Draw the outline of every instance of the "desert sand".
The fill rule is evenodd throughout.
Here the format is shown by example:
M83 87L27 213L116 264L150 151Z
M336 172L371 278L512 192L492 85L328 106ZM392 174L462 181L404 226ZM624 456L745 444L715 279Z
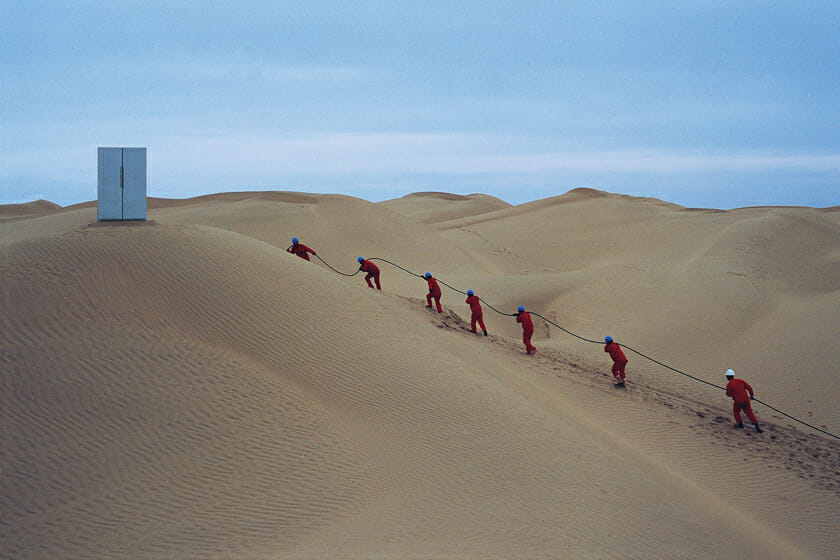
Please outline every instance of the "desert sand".
M2 434L0 553L4 558L840 558L840 441L756 403L764 433L733 429L731 402L719 388L729 367L754 386L758 399L831 434L840 434L840 208L689 209L659 201L578 188L561 196L516 206L486 195L416 194L376 204L346 196L283 192L229 193L184 200L149 199L149 223L97 224L95 203L63 208L44 201L0 207ZM471 288L484 300L488 337L471 334L465 296L444 285L442 315L425 309L425 270L461 292ZM628 386L615 389L602 341L605 335L708 383L692 379L628 352ZM487 304L509 315L521 304L593 343L589 343L536 318L535 355L525 355L515 318L492 311ZM389 260L410 272L381 261L383 291L370 290L357 272L356 256ZM294 235L320 256L310 263L285 251Z

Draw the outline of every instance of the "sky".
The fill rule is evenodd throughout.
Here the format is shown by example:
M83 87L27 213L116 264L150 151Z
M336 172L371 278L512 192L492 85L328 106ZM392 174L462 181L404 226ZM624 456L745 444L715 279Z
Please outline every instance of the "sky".
M46 199L64 206L97 199L97 146L147 147L147 195L179 199L216 192L270 190L347 194L375 202L423 191L489 194L515 204L562 194L578 186L660 199L690 207L727 208L765 205L838 206L840 195L840 0L751 1L457 1L189 1L121 0L117 2L0 0L0 204Z

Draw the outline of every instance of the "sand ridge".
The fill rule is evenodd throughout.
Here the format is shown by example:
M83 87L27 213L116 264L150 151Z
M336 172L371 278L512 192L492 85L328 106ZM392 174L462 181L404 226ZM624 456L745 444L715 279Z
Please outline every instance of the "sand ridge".
M13 514L2 520L3 553L15 557L500 557L642 557L715 558L732 554L770 558L829 558L836 547L838 452L836 443L759 411L768 428L763 436L731 430L728 400L713 390L697 390L631 357L631 382L623 393L610 386L607 359L600 346L576 342L538 323L537 356L524 356L514 320L486 312L489 338L466 332L464 297L444 289L444 315L424 309L425 282L384 266L384 292L367 289L359 276L344 279L317 262L308 263L284 252L290 235L298 235L331 260L358 252L358 245L389 251L420 272L428 265L459 286L466 283L506 310L522 299L565 324L583 320L568 304L582 288L568 282L592 267L602 275L612 267L606 254L594 263L546 259L554 251L528 253L509 226L471 231L413 219L387 208L346 197L232 195L162 206L150 214L157 226L88 228L96 209L79 209L5 224L2 244L4 301L2 353L4 407L2 501ZM837 250L823 248L835 222L815 220L809 210L788 209L802 216L813 241L810 258L830 272ZM778 291L819 306L834 290L831 277L809 283L789 274L777 280ZM785 377L771 369L758 383L760 396ZM694 256L715 246L714 234L701 249L683 241ZM801 375L802 388L815 388L823 378ZM584 198L632 205L634 201L601 195ZM462 200L435 199L441 210ZM639 212L661 221L660 211L645 208ZM418 215L430 212L426 196ZM766 319L761 328L779 328Z
M33 202L17 204L0 205L0 221L5 221L29 218L37 216L50 214L58 211L62 208L58 205L45 200L38 200Z
M399 199L388 200L378 203L378 205L410 217L415 220L426 223L438 223L485 214L496 210L511 207L508 203L494 197L482 194L460 195L453 195L449 193L429 192L409 194Z

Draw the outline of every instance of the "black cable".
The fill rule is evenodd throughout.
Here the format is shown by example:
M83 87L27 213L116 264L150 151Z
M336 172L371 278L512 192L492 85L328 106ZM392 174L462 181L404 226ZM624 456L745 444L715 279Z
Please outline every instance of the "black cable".
M360 270L356 270L353 274L344 273L334 268L317 254L314 255L324 264L333 271L343 276L350 277L354 276L360 272Z
M689 374L659 361L646 355L635 349L622 343L620 346L635 353L640 356L650 361L675 372L695 380L725 391L725 387L720 386Z
M546 322L551 324L570 335L586 342L594 343L599 344L603 343L600 341L594 340L583 337L573 332L566 329L560 325L535 312L530 312L531 314L541 318Z
M665 368L705 384L716 388L725 391L725 387L723 387L692 375L671 366L653 358L623 343L620 346L648 360ZM753 401L760 403L781 414L812 429L832 437L836 439L840 439L840 437L832 433L817 427L802 420L786 413L758 399L752 398ZM584 338L564 328L558 324L550 320L535 312L531 312L531 314L539 317L565 332L575 337L585 341L600 344L603 342Z
M421 278L425 278L423 274L418 274L406 269L399 265L383 258L372 258L368 260L378 260L392 265L406 272L411 275ZM516 316L516 314L511 314L500 311L484 300L480 298L480 301L489 308L501 315L508 316ZM441 280L436 278L439 282L456 292L466 295L466 292L458 289Z
M817 431L832 437L836 439L840 439L840 437L832 433L812 425L806 422L788 414L758 399L754 398L750 400L760 403L764 405L778 413L783 415L790 419L800 423Z
M725 391L725 388L692 375L659 361L623 343L619 345L652 362L672 371L715 388ZM751 399L790 419L836 439L840 439L837 435L817 427L784 412L758 399ZM557 323L535 312L529 312L570 335L583 341L603 345L602 341L585 338L563 327ZM424 278L424 275L415 273L387 259L374 257L367 260L376 260L387 263L415 277ZM504 316L516 316L517 313L507 313L500 311L481 298L482 303L497 313ZM333 271L344 276L353 276L359 272L358 270L352 274L345 274L333 268L316 254L316 257ZM456 292L466 295L464 291L458 289L437 278L440 283Z
M404 268L401 266L386 259L373 257L366 260L372 261L376 260L390 264L395 267L400 269L409 274L416 277L423 278L424 276L420 274L417 274L409 270Z

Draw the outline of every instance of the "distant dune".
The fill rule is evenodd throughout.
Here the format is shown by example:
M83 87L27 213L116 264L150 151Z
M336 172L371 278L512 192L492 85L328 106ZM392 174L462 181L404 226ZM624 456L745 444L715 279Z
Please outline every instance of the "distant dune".
M0 221L33 217L50 214L61 210L61 206L45 200L38 200L33 202L18 204L14 204L0 205Z
M748 208L730 211L688 209L664 202L580 188L560 196L515 206L483 194L420 193L375 204L348 196L282 192L228 193L183 200L149 199L149 224L97 224L95 204L61 208L45 201L0 207L0 277L3 293L0 369L3 373L0 556L11 558L764 558L834 558L840 548L840 448L837 440L755 402L765 433L732 429L731 402L720 390L728 367L752 383L760 400L832 434L840 434L840 381L835 359L840 332L840 211L835 208ZM697 379L693 379L630 352L626 389L612 386L609 359L599 341L606 335ZM573 333L536 319L535 356L524 355L520 327L510 315L521 304ZM489 337L469 333L468 287L484 300ZM357 272L357 256L380 259L383 290L370 290ZM425 270L444 282L442 315L425 309ZM285 252L294 235L318 252L311 263Z
M481 194L473 194L467 196L433 192L411 194L401 198L382 202L378 204L380 205L425 223L436 223L478 215L486 214L492 211L511 207L511 205L497 198Z

